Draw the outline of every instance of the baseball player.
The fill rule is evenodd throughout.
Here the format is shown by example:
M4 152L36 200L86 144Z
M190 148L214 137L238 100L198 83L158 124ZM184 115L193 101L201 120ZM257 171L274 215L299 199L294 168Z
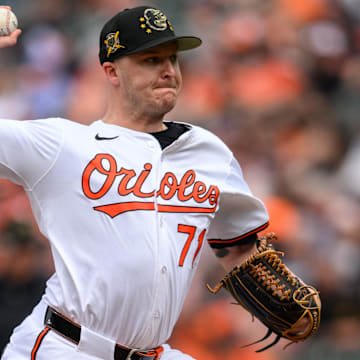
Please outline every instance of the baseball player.
M253 195L245 181L240 167L233 154L219 138L202 128L181 122L170 122L163 118L175 106L182 84L177 52L198 47L202 41L197 37L175 35L172 25L163 12L150 6L143 6L121 11L105 24L100 35L99 59L108 83L108 106L103 118L87 126L62 118L22 121L0 119L0 176L23 186L27 194L40 230L50 243L56 271L47 282L46 290L40 302L29 316L14 331L1 359L6 360L78 359L131 360L188 360L193 358L166 345L176 323L199 261L204 244L208 242L227 271L245 259L253 250L256 233L268 226L268 215L262 202ZM0 38L0 47L14 45L19 34L18 30L9 36Z

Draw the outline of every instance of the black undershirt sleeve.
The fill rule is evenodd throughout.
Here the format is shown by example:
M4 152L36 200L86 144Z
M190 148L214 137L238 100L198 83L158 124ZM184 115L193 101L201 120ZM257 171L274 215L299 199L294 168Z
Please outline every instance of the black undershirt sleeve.
M257 239L258 238L257 233L254 233L242 238L235 242L226 242L225 240L223 244L221 241L218 241L213 243L209 243L210 247L214 249L220 249L229 247L246 245L255 243Z

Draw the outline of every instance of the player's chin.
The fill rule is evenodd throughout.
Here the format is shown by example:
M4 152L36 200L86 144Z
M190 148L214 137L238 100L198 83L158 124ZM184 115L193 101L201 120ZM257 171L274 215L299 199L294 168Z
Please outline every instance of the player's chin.
M159 108L164 109L162 110L166 113L172 110L175 106L177 101L177 97L176 95L172 93L168 93L163 96L158 100L159 102Z
M176 102L178 96L178 92L174 89L173 89L169 88L171 89L166 89L160 92L159 97L160 101L169 102Z

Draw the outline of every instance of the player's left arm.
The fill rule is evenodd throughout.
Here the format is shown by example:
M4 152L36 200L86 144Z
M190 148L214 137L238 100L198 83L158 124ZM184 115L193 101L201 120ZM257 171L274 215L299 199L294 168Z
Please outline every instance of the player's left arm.
M277 238L272 232L263 237L258 237L258 233L262 232L269 224L269 217L262 201L254 196L243 177L242 170L234 156L228 164L226 177L220 187L220 207L209 227L207 235L207 239L217 258L225 270L225 275L214 287L208 286L209 290L215 294L223 288L231 294L238 304L242 306L254 316L258 318L268 329L268 333L261 341L269 337L272 332L277 335L275 341L258 351L265 350L276 343L280 338L286 338L293 342L303 341L315 333L318 328L320 321L321 304L318 291L312 286L306 285L299 277L292 273L282 260L283 253L275 249L273 242Z
M286 338L294 342L303 341L317 331L320 319L321 304L317 289L307 285L290 270L280 259L283 253L276 251L269 241L277 238L275 234L271 233L260 239L256 234L252 234L232 246L223 246L213 249L216 257L227 273L215 288L207 287L214 295L223 287L234 297L237 302L266 325L269 331L262 341L269 336L272 331L278 335L273 343L258 351L262 351L273 345L282 337Z
M252 237L249 242L244 241L244 244L239 244L235 246L221 248L219 249L213 249L215 255L218 260L222 266L225 270L227 272L231 271L234 267L244 262L250 255L254 253L256 249L255 245L255 241L250 241L258 236L254 235L251 235Z

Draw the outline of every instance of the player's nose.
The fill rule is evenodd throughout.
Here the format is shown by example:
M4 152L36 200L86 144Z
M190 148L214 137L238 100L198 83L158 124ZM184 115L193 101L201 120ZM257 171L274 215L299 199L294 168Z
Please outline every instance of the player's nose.
M177 70L176 66L171 59L166 59L163 64L162 75L162 76L164 79L168 78L172 78L176 76L177 72Z

